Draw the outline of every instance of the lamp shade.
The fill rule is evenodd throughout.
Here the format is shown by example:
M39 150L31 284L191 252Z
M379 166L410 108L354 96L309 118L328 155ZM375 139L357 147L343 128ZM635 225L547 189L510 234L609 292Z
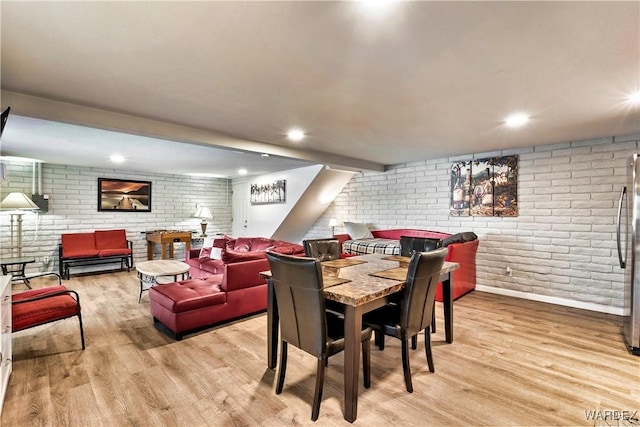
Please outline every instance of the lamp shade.
M328 225L330 227L337 227L338 225L337 219L335 218L331 218Z
M194 216L194 217L204 219L212 219L212 214L208 207L199 207L196 212Z
M39 208L26 194L19 192L12 192L5 197L0 204L0 209L13 210L38 210Z

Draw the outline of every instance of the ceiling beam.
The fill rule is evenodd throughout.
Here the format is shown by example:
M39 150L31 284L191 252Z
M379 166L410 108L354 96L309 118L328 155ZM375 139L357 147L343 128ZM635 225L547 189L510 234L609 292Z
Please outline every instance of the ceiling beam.
M189 143L260 153L329 165L334 168L355 171L365 170L376 171L384 171L384 165L369 161L322 152L285 147L268 143L239 138L218 132L171 123L65 102L10 91L2 90L1 94L2 104L11 107L11 113L23 116L137 135L169 140L179 143Z

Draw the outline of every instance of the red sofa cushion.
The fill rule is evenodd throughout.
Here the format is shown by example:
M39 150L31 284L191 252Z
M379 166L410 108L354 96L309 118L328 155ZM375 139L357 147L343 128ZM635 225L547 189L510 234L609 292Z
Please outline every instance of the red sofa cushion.
M300 245L294 244L286 244L279 246L275 246L270 249L271 251L283 254L293 255L296 254L304 254L304 247Z
M95 233L70 233L61 235L62 249L62 254L63 258L70 258L85 257L98 256L98 250L95 244Z
M199 259L199 268L205 271L216 274L223 274L224 264L223 260L214 259L202 260Z
M223 263L227 264L260 259L266 258L266 250L258 251L253 251L249 252L245 251L238 251L227 249L222 251L222 259Z
M131 249L125 248L121 248L119 249L103 249L98 251L98 255L101 257L117 256L122 255L122 256L126 255L130 255L132 253Z
M17 331L53 321L62 319L76 315L81 310L76 300L68 294L65 294L27 303L12 305L12 313L13 331ZM51 286L43 288L31 290L12 295L12 301L19 301L66 290L65 286Z
M174 313L179 313L219 304L225 304L227 296L225 292L220 289L219 283L221 279L221 274L204 279L193 279L161 285L157 285L150 288L150 299Z
M127 241L126 236L126 231L123 229L117 229L115 230L99 230L95 231L95 246L98 250L113 249L128 249Z
M259 237L249 238L249 251L266 251L268 248L273 247L276 242L275 240ZM238 238L236 241L237 246L239 241L243 245L242 238Z

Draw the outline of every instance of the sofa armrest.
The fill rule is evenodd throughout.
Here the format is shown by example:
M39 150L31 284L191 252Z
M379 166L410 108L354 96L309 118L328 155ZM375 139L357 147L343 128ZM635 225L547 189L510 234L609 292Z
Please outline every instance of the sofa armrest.
M338 239L341 250L342 253L342 247L344 242L348 240L351 240L351 238L349 234L334 234L334 238Z
M475 289L476 283L476 254L479 243L479 240L475 240L461 243L454 243L449 245L446 260L459 263L460 267L459 269L453 272L453 281L456 288L467 291Z

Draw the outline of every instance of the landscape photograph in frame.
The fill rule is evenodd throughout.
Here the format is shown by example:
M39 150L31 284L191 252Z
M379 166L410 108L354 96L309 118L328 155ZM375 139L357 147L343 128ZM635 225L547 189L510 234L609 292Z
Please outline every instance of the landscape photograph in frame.
M151 212L151 181L141 181L105 178L98 178L98 211L144 212Z

